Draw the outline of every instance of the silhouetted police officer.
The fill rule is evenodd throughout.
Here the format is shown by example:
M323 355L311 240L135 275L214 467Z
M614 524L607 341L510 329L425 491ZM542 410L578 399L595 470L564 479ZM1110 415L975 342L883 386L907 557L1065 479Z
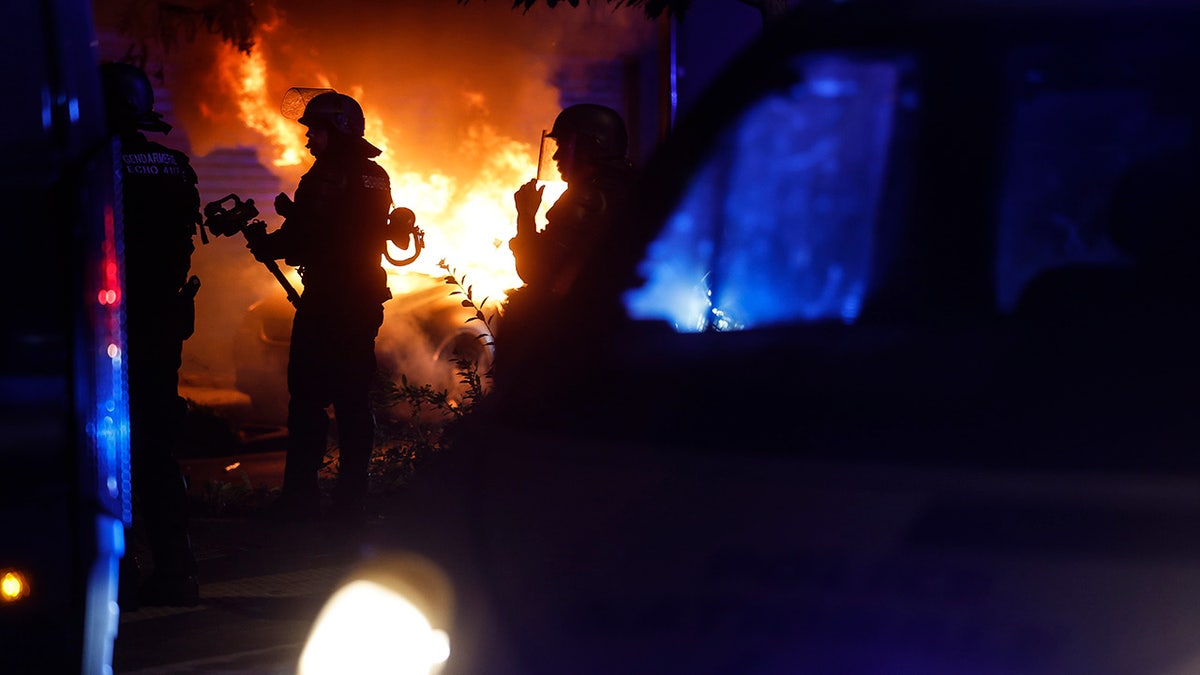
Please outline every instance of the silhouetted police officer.
M541 367L573 367L579 364L552 361L570 354L572 347L546 337L586 314L593 320L606 320L606 313L597 306L575 307L563 305L561 300L570 289L575 299L586 304L590 298L580 287L580 273L603 239L612 237L634 180L634 169L627 156L628 138L625 123L616 110L597 104L576 104L561 110L547 136L555 140L557 147L552 157L568 187L546 214L546 225L539 233L535 220L544 189L532 180L519 188L513 196L517 213L516 236L509 241L518 274L526 284L510 295L497 335L496 382L499 387L518 370ZM575 336L565 340L576 342L586 337L571 329Z
M298 519L317 517L320 506L318 475L325 453L329 420L325 408L334 406L340 453L338 479L333 498L333 516L353 521L361 520L375 425L368 394L376 368L374 342L383 317L383 304L390 296L381 262L391 201L389 176L372 159L382 152L364 139L364 112L354 98L328 90L310 99L298 121L307 126L308 147L315 160L296 188L294 201L282 193L275 200L276 211L286 219L279 229L248 244L258 260L282 259L300 269L304 286L293 324L288 365L289 410L288 415L289 441L281 503L282 516Z
M557 117L547 137L554 139L558 147L552 157L568 187L546 214L547 225L540 233L536 230L535 215L541 203L544 187L538 187L535 180L526 183L514 195L517 214L517 235L508 242L515 258L517 273L532 291L560 294L573 284L582 262L621 207L633 177L632 165L627 157L628 138L624 122L618 113L610 108L595 104L577 104L564 109Z
M121 207L124 237L126 330L132 476L135 524L143 525L154 568L135 599L142 604L196 604L198 600L196 565L189 542L186 486L174 455L185 420L186 403L178 394L178 378L183 342L193 333L194 299L199 280L188 276L195 232L200 219L196 176L186 155L147 139L142 130L167 133L171 128L154 109L153 89L144 71L130 64L110 63L100 66L110 132L119 142ZM136 569L125 563L122 593L128 608Z

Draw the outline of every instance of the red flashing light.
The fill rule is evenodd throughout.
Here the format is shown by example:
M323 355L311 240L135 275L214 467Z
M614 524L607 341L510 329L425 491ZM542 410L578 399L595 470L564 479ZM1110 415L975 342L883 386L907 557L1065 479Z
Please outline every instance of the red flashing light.
M120 271L114 246L115 238L115 219L111 204L104 208L105 239L102 245L103 271L102 287L98 294L98 301L103 306L109 306L116 305L120 299Z

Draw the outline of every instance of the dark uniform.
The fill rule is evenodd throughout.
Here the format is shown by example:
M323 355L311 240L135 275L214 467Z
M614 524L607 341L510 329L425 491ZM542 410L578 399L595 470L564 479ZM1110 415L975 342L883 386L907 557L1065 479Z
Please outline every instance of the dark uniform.
M569 186L546 214L545 228L538 232L533 221L533 204L524 200L540 201L540 194L521 196L534 188L532 183L517 191L518 213L517 234L509 241L517 273L526 284L510 294L496 337L495 383L500 388L538 368L562 372L564 377L579 376L587 364L588 339L598 334L597 329L615 322L617 312L601 299L599 289L580 288L581 271L613 239L634 181L635 171L626 156L627 137L623 121L615 111L595 104L580 104L565 109L558 117L549 136L560 143L554 159L569 170L564 176ZM556 396L553 392L544 392L548 402ZM563 302L569 290L572 303Z
M386 239L386 226L391 203L389 176L371 159L380 152L361 139L333 134L330 148L318 156L311 168L302 178L280 229L251 244L258 259L284 258L287 263L300 268L304 287L293 323L288 367L289 407L289 441L282 498L288 517L311 517L319 514L318 474L325 454L329 419L325 409L332 404L337 424L340 457L334 501L335 513L352 517L360 514L367 489L368 466L374 439L374 420L368 395L376 367L374 342L383 317L383 303L390 295L381 261Z
M574 284L585 261L605 232L612 227L613 216L621 210L630 187L632 173L627 167L606 168L582 185L570 185L546 214L547 224L541 232L529 231L521 232L509 241L518 274L532 293L562 294Z
M189 282L188 272L199 215L198 179L185 154L147 139L136 127L165 131L170 128L144 103L141 111L110 111L110 124L119 135L119 166L125 266L127 363L130 415L130 435L135 531L144 530L154 569L137 601L158 604L195 604L198 600L196 565L189 543L186 486L174 454L185 422L186 404L177 392L183 342L194 332L194 297L199 280ZM119 81L150 93L148 81L140 70L121 64L107 64L103 71L109 98L121 99Z

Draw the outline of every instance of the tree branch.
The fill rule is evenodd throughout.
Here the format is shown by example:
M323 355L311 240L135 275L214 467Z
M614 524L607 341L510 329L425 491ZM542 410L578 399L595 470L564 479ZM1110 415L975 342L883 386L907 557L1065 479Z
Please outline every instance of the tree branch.
M691 4L692 0L604 0L606 4L613 5L617 8L624 7L641 7L647 18L656 19L663 14L681 21ZM564 0L515 0L511 8L527 12L534 6L542 2L552 9ZM565 0L567 4L573 7L578 7L580 0ZM460 4L468 4L469 0L456 0Z

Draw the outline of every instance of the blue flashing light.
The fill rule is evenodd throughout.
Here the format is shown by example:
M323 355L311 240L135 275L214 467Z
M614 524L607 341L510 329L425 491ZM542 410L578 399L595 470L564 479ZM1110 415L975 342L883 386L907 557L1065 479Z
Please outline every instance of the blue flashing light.
M841 317L844 323L851 324L856 320L861 310L864 289L860 285L855 291L848 294L843 301Z
M125 545L123 522L112 518L102 517L97 519L94 533L97 556L88 573L87 594L85 600L88 607L84 631L84 664L102 664L99 672L112 673L111 667L113 646L119 627L119 607L117 603L117 592L119 580L119 559L124 555Z
M41 106L43 131L48 133L52 130L53 124L52 104L50 91L48 86L43 86L41 93Z
M848 80L827 77L814 79L802 85L801 95L810 94L822 98L839 98L852 94L855 89L855 82Z
M85 428L96 459L96 489L109 500L105 507L124 524L132 523L132 507L130 495L129 438L129 414L126 369L123 358L125 341L124 328L124 305L121 292L120 223L113 209L107 208L104 214L104 228L99 237L91 284L84 297L88 299L89 323L94 329L84 345L88 373L80 377L79 388L91 392L84 399L87 403Z
M798 59L799 84L763 97L726 130L653 244L639 270L647 283L625 295L625 307L632 318L667 320L679 331L732 330L833 319L849 323L857 319L867 287L876 219L892 133L894 109L904 99L898 81L904 62L827 55Z

